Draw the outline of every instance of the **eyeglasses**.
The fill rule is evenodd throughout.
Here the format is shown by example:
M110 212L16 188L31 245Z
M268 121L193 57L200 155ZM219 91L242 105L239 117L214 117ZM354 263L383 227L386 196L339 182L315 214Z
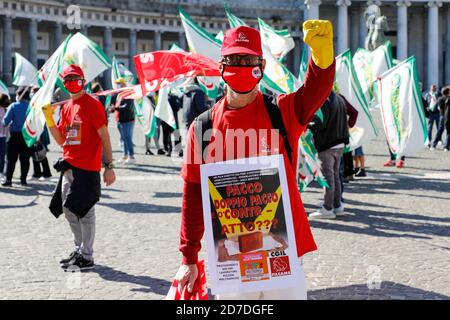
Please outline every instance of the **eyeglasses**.
M79 76L75 75L70 75L66 76L63 80L63 82L70 81L83 80L83 78Z
M225 56L222 58L222 62L227 65L233 66L246 65L251 66L255 66L261 63L262 61L262 57L253 55L244 55L232 54L234 55L229 55Z

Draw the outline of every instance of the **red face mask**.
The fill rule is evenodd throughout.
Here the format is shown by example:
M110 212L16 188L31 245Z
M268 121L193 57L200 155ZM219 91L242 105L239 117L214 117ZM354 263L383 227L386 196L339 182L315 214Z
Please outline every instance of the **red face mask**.
M224 65L222 72L222 78L233 91L237 93L244 94L251 92L263 77L262 69L261 65L255 66L232 66Z
M65 87L70 93L75 94L79 92L83 89L84 85L84 80L80 80L72 80L64 81L64 85Z

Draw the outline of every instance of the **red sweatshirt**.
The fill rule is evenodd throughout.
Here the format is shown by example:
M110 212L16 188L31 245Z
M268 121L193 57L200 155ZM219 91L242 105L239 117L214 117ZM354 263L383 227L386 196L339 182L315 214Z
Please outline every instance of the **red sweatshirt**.
M342 97L346 105L347 114L349 118L348 119L348 124L349 128L353 128L356 123L358 115L358 111L353 107L343 95L339 94L340 97Z
M237 146L245 146L245 157L251 157L270 154L283 154L289 191L298 257L317 249L298 190L297 181L298 140L308 124L329 95L333 84L335 73L335 62L328 68L324 70L316 66L310 58L304 85L295 92L290 94L279 95L277 99L292 150L292 166L285 151L282 137L278 136L278 142L274 143L268 139L257 140L259 144L264 144L263 148L258 148L256 153L248 145L248 139L233 144L235 147L233 160L237 158ZM200 181L200 165L193 162L193 155L200 150L194 134L193 125L191 125L187 137L187 144L184 162L181 173L184 180L184 187L182 201L182 218L180 232L180 250L183 255L183 264L193 264L197 262L204 230ZM232 145L226 142L227 130L234 129L250 130L269 129L273 128L265 107L262 94L258 93L256 99L245 107L237 109L228 109L226 99L219 100L212 108L212 127L221 132L225 140L223 147L223 156L234 153L225 147ZM266 150L267 154L262 154L260 150ZM228 156L222 160L231 160ZM213 133L212 142L216 138ZM207 157L206 162L210 162Z

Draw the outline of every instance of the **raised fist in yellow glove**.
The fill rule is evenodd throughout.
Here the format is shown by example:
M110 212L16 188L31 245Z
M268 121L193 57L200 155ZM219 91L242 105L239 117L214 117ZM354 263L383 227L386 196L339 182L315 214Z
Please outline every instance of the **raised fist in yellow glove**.
M312 58L315 64L319 67L323 69L327 68L332 64L334 60L333 39L333 28L331 22L327 20L308 20L303 23L304 42L310 46L311 50Z
M42 110L44 114L46 122L48 128L51 128L55 126L55 124L53 116L54 111L51 105L49 103L48 105L44 105L42 108Z

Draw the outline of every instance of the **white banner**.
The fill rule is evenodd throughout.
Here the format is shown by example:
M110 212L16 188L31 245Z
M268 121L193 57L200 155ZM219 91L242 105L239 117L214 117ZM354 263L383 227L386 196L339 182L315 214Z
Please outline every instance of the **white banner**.
M426 122L418 82L415 57L411 57L380 76L375 89L377 93L382 117L382 121L390 149L397 157L411 155L423 148L428 144Z

